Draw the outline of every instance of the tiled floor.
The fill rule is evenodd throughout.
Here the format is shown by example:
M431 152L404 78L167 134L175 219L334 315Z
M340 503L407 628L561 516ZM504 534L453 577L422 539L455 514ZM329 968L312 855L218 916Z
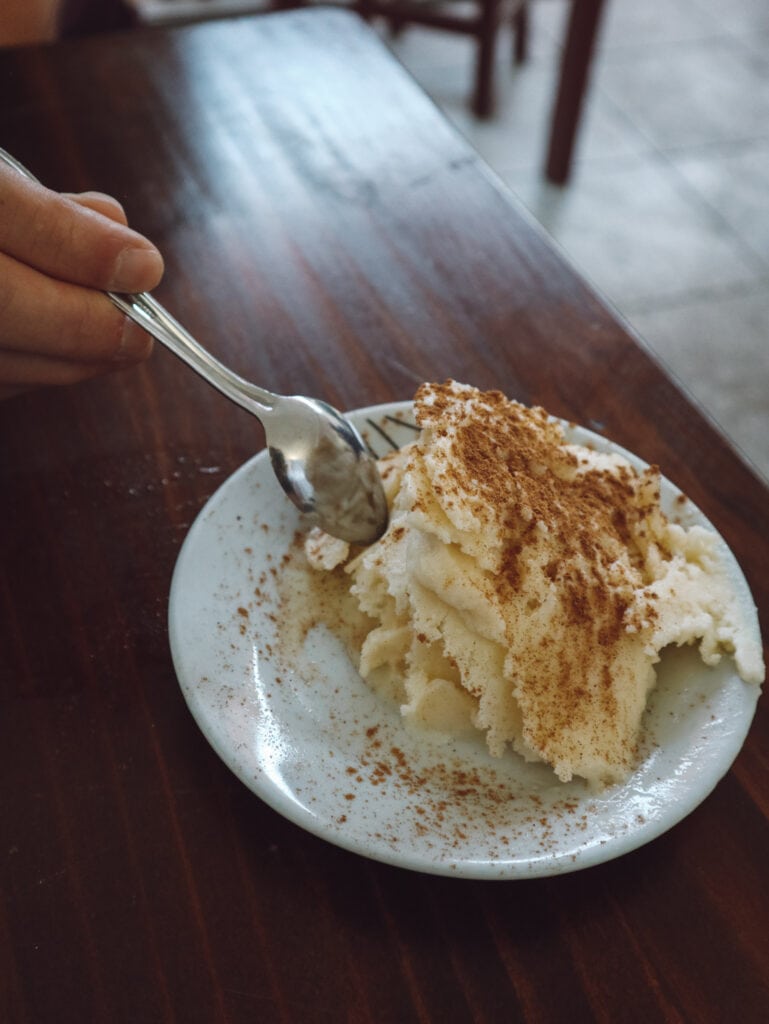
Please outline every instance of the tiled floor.
M628 0L608 0L571 182L564 189L545 184L541 171L569 0L532 0L532 48L526 65L513 69L508 35L500 39L497 73L498 110L491 122L479 123L467 111L474 47L464 38L412 27L391 44L401 60L548 230L577 267L622 314L763 475L769 480L769 1L760 0L671 0L654 4Z

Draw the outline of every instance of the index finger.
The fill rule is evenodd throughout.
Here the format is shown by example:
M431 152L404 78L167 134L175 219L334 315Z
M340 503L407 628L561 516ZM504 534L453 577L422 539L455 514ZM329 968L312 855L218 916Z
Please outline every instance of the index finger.
M116 220L105 216L94 209L24 178L14 169L1 165L0 170L0 251L52 277L95 289L134 292L149 290L157 285L162 275L163 262L159 252L148 239Z

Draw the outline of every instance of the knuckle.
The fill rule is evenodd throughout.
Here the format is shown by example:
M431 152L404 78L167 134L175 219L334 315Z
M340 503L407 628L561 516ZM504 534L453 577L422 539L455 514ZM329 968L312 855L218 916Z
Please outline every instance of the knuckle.
M77 356L88 361L111 360L120 357L124 319L121 313L111 305L106 296L84 290L70 324L67 332L76 342Z
M30 223L30 244L34 252L46 255L40 257L58 279L96 288L106 288L122 246L120 237L125 228L117 220L105 218L88 206L58 195L52 204L38 207Z

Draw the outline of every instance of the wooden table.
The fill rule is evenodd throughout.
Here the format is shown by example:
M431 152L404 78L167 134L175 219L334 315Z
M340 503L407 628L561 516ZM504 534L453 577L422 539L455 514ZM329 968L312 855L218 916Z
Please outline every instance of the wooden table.
M185 707L172 667L166 625L168 587L180 545L203 502L263 443L259 426L160 350L142 369L70 389L22 396L0 406L2 613L0 621L2 906L0 914L0 1019L15 1024L190 1022L626 1021L760 1021L769 1013L769 761L769 719L764 702L734 768L700 807L669 833L632 854L582 872L537 880L490 883L420 875L355 856L303 832L261 803L215 756ZM160 244L168 265L158 296L240 373L280 391L317 394L343 409L410 396L419 381L449 376L492 388L601 430L664 469L716 523L740 559L769 628L768 490L576 274L362 24L346 13L316 10L173 30L151 31L0 54L0 142L54 188L99 188L121 197L134 224Z

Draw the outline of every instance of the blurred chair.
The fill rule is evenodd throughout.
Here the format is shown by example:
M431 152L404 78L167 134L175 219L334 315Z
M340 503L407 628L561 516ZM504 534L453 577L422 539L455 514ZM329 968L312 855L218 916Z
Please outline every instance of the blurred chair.
M411 24L467 35L476 41L475 81L470 103L475 116L486 118L493 113L493 76L497 37L503 19L510 18L514 31L514 60L519 63L525 59L528 26L527 11L528 0L330 0L330 4L354 10L367 20L383 19L395 34ZM312 5L312 0L127 0L141 23L162 25L294 8Z
M374 17L384 18L395 34L409 23L470 36L476 41L475 79L470 103L472 111L480 118L490 117L493 112L494 102L493 77L498 31L504 19L509 18L513 26L514 40L513 57L517 64L526 58L528 33L528 0L465 0L457 3L452 0L354 0L352 7L368 20Z
M553 109L545 168L545 175L550 182L560 185L566 184L570 174L573 160L573 152L589 80L589 75L601 20L605 0L572 0L568 26L565 37L557 92Z
M493 114L493 76L497 36L504 19L510 19L513 29L513 61L520 64L527 54L529 0L329 0L332 4L351 8L367 19L384 19L396 34L411 23L466 35L475 38L477 46L474 86L470 102L477 117L486 118ZM563 184L568 180L604 0L572 0L551 124L544 174L552 183ZM314 0L122 0L132 7L139 22L146 24L171 24L310 6Z

